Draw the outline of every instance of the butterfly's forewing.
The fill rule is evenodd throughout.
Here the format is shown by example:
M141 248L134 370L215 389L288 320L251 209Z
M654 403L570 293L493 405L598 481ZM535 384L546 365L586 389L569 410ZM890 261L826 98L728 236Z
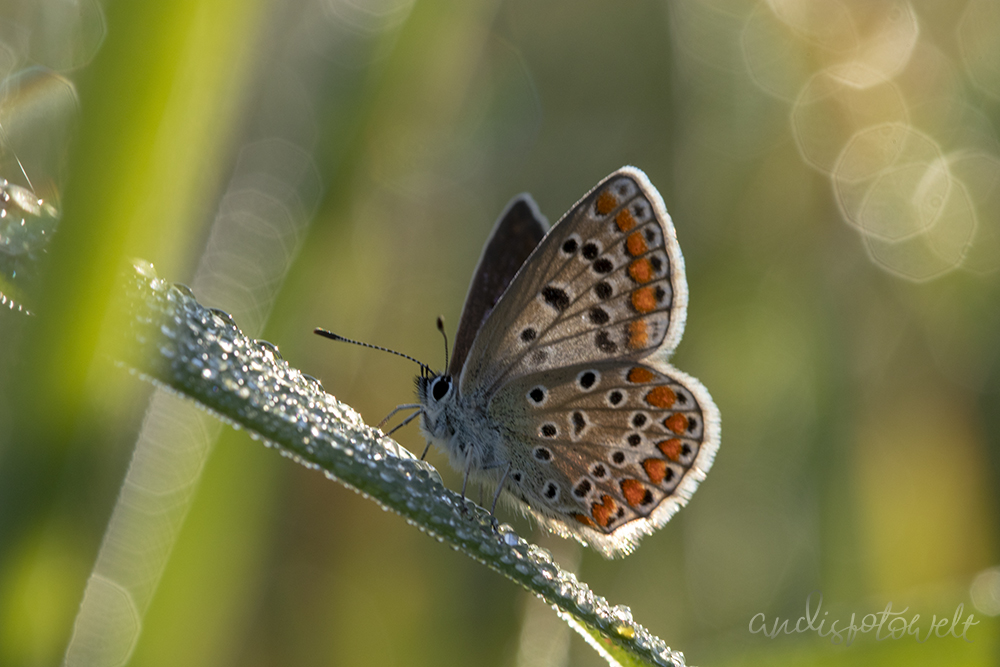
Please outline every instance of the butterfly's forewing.
M533 199L527 194L520 194L511 201L499 218L485 246L473 276L463 309L454 343L454 349L449 366L448 373L454 377L458 377L477 332L525 260L536 247L548 230L547 220L540 213Z
M660 360L624 364L611 360L526 375L505 384L494 396L489 409L490 417L507 425L512 482L507 488L529 506L550 529L564 536L580 537L607 557L630 553L641 536L659 529L687 501L710 467L719 443L719 412L702 383Z
M526 374L573 364L582 358L598 360L637 360L656 352L669 357L681 336L686 313L687 290L682 257L671 220L657 191L640 170L627 166L611 174L574 206L538 245L476 336L461 375L461 393L490 395L503 382Z

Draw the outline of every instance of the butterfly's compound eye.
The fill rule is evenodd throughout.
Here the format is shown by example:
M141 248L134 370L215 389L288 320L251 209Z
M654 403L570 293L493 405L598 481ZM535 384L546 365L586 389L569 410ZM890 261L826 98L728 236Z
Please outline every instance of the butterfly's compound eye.
M434 379L432 385L431 390L434 400L439 401L445 397L449 391L451 386L451 377L444 375Z

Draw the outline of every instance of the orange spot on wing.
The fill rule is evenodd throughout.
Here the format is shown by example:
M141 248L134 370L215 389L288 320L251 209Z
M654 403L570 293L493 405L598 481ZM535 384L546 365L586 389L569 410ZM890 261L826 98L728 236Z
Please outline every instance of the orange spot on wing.
M621 210L616 216L616 221L617 225L622 232L627 232L636 226L636 222L630 211L626 208Z
M635 507L639 506L645 498L647 491L646 487L640 481L633 479L626 479L621 482L620 486L625 497L630 506Z
M663 409L668 409L673 405L676 400L676 393L667 386L659 386L651 390L645 397L645 401L652 406Z
M664 441L657 444L657 448L672 461L676 461L679 459L681 452L682 444L679 439L674 438L669 440Z
M643 460L642 464L645 471L650 480L655 484L659 484L666 478L667 463L663 459L653 458Z
M610 495L605 494L601 496L602 504L592 503L592 511L591 513L598 526L606 529L617 510L617 505Z
M627 378L630 383L642 383L649 382L655 378L653 372L645 368L636 366L630 369Z
M680 434L685 432L688 427L688 419L683 413L676 413L663 421L664 425L673 432Z
M629 273L633 280L639 283L648 283L654 276L654 271L648 258L642 258L633 261L629 267Z
M647 325L644 320L635 320L629 324L629 339L628 344L631 348L636 349L642 348L646 346L648 341L648 334Z
M587 516L581 513L577 513L572 516L579 522L589 527L596 528L596 524Z
M631 298L632 307L638 312L644 314L653 311L656 307L656 300L654 294L653 288L647 286L633 291Z
M596 203L596 209L600 215L606 215L612 211L617 205L617 199L607 189L598 196Z
M629 235L626 241L626 246L628 251L633 257L641 255L647 251L648 247L645 239L643 235L640 231L636 231Z

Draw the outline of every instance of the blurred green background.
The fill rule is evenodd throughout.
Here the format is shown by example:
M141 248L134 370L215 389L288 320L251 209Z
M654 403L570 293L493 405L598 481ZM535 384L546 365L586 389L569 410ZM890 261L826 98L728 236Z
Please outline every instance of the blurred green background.
M2 0L0 9L0 178L33 190L63 213L57 233L13 243L17 228L0 225L0 291L34 313L0 310L0 666L62 663L90 573L115 578L137 609L127 623L97 613L74 639L84 657L94 641L116 644L134 665L602 665L544 606L514 585L341 487L169 397L155 396L152 387L114 365L102 331L118 272L128 257L152 261L163 279L189 284L204 304L232 312L243 330L278 344L285 358L375 423L398 404L413 401L411 363L312 336L316 325L443 364L435 316L457 323L468 279L495 218L512 195L530 190L552 223L604 175L627 163L643 168L665 198L686 258L691 296L687 331L673 361L706 384L723 413L723 440L714 468L685 510L625 560L609 562L503 514L613 603L629 604L637 620L700 665L994 665L1000 663L1000 210L1000 10L993 1L711 0L545 3L522 0L176 0L168 3ZM840 625L891 605L926 635L933 618L975 615L966 637L877 639L869 633L839 647L813 632L767 637L749 632L752 617L798 620L813 590ZM462 482L439 453L431 452L451 489ZM397 436L418 453L424 444L413 426ZM138 456L124 484L138 440L157 454Z

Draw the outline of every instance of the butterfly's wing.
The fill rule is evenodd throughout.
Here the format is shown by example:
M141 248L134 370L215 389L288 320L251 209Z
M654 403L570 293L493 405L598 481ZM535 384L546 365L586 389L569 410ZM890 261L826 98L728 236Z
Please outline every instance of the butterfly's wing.
M634 361L656 353L664 359L672 353L683 332L687 303L687 289L682 258L674 228L660 196L643 172L633 167L623 167L606 178L578 202L550 231L526 261L477 334L463 368L460 385L462 395L480 394L488 396L510 378L577 363L580 359Z
M470 284L454 343L454 349L447 372L454 377L458 377L476 334L517 272L548 231L548 222L540 213L533 199L526 193L517 196L509 203L499 218L484 248Z
M493 423L503 423L511 468L507 491L534 512L541 522L558 535L580 539L607 557L626 555L634 549L641 537L663 526L679 508L684 506L711 466L720 441L719 412L703 384L659 359L625 364L612 359L530 374L507 382L491 399L489 410Z
M506 486L556 532L582 538L606 556L628 553L643 534L652 533L686 502L710 466L719 442L719 412L702 384L666 363L682 335L686 316L687 290L682 257L671 220L657 191L640 170L625 166L602 181L560 220L529 257L477 334L461 375L460 393L484 401L493 423L505 429L506 456L522 479L512 477ZM604 476L595 475L594 465L604 465Z

